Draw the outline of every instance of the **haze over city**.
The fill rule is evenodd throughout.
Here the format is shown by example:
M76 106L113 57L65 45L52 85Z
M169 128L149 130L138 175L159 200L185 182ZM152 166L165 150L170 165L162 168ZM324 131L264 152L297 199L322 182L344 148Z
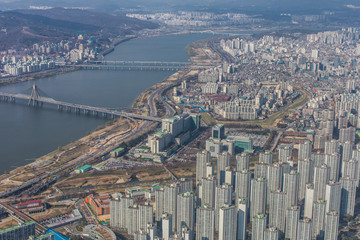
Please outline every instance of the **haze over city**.
M277 0L199 0L157 0L147 1L103 0L48 1L38 0L0 0L0 239L13 240L103 239L168 240L263 240L360 239L360 200L359 196L360 162L360 4L358 0L301 1Z

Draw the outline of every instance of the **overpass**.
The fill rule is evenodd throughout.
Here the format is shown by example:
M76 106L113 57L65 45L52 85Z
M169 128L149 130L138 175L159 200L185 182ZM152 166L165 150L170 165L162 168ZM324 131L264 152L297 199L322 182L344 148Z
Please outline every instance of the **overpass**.
M189 65L189 62L173 62L153 61L89 61L89 62L76 65L75 66L79 67L86 70L114 70L135 71L178 71Z
M62 101L58 101L51 98L41 97L39 93L36 85L34 83L31 95L17 94L8 93L0 92L0 101L10 102L15 103L17 99L22 100L28 101L28 105L37 106L42 106L44 103L57 106L58 110L63 111L79 113L83 113L88 115L108 117L112 118L119 117L131 118L136 119L161 122L161 118L151 116L147 116L131 113L104 108L100 107L96 107L79 104L70 103Z

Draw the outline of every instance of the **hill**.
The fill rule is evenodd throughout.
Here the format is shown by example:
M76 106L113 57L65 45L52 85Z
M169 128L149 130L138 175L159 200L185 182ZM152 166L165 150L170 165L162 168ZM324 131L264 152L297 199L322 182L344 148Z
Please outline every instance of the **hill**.
M37 42L50 41L54 42L73 37L79 34L84 34L104 38L115 37L121 35L132 34L137 31L146 28L157 28L156 24L136 19L129 18L125 16L112 15L85 10L75 9L54 8L45 10L20 10L0 12L0 50L15 48L28 47Z

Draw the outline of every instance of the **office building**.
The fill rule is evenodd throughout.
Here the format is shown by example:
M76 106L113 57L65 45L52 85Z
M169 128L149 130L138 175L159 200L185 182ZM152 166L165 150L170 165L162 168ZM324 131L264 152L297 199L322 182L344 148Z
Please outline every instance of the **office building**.
M225 138L225 128L223 124L216 124L216 125L212 127L212 138L217 139L219 139L220 140Z

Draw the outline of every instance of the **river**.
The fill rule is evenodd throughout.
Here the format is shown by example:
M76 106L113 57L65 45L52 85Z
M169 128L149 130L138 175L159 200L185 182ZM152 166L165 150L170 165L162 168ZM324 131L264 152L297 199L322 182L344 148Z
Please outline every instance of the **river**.
M43 108L39 109L20 104L0 103L0 173L29 163L35 159L54 150L59 146L65 145L84 136L98 126L104 124L106 119L70 113L60 112L54 109ZM48 97L63 101L94 106L113 108L120 108L129 107L135 99L141 92L172 74L172 72L166 72L156 71L152 72L138 71L96 71L82 70L31 81L1 87L0 91L15 93L27 93L34 82ZM184 35L173 35L131 40L118 45L114 51L106 56L105 60L126 60L171 61L188 61L188 57L184 48L190 43L198 40L214 37L209 34L186 34Z

